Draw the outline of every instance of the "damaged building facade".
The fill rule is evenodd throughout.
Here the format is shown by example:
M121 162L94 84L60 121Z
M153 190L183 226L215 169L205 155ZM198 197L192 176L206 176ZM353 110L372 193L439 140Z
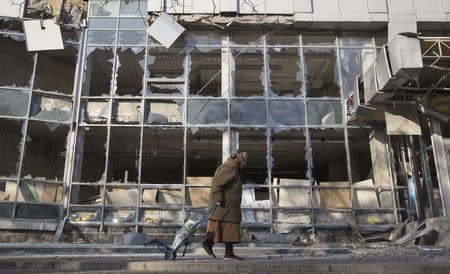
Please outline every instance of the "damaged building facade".
M357 226L364 231L387 231L408 218L418 220L450 214L449 152L450 148L450 65L450 2L446 0L289 0L282 1L200 0L183 2L162 0L92 0L86 3L85 19L76 18L76 23L69 27L61 23L63 50L28 51L23 23L28 15L0 18L0 229L54 231L63 223L66 230L90 228L100 232L126 229L135 231L180 227L188 218L197 219L207 210L211 180L216 168L237 148L249 153L242 204L243 226L246 230L285 233L313 229L339 229ZM158 18L167 14L186 30L167 48L161 41L172 33L171 27L155 29L150 37L147 30ZM5 6L11 1L0 1Z

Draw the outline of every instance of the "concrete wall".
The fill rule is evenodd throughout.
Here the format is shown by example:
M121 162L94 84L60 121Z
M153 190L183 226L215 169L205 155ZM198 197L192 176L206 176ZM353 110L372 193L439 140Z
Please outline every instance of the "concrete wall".
M149 3L149 12L158 12L165 11L169 13L180 14L215 13L213 14L228 13L235 13L241 15L257 14L293 16L297 22L304 24L309 23L314 26L315 23L332 22L340 22L349 25L348 23L356 22L378 23L382 22L386 23L391 21L404 26L398 28L398 31L411 30L409 24L414 24L418 22L450 22L450 0L187 0L183 1L165 0L151 0Z

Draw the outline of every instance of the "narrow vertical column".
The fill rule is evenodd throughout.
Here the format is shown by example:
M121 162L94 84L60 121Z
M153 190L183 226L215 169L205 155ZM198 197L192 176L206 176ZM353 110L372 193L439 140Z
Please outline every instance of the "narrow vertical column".
M434 158L438 180L441 198L442 204L443 206L444 216L448 216L450 213L450 183L449 168L448 164L446 160L446 154L443 142L440 122L434 118L430 118L430 122L431 138Z
M227 98L228 104L228 126L227 131L223 131L222 148L222 162L226 161L232 151L236 150L232 137L233 133L231 132L230 123L230 99L232 91L231 88L231 77L230 72L231 74L230 64L231 60L229 44L228 38L222 41L221 56L221 94L222 98Z
M376 187L388 187L392 184L391 177L389 171L389 158L386 145L387 141L387 136L383 127L376 127L372 133L370 137L370 145L371 157L373 172L374 183ZM393 202L390 193L380 192L380 199L381 207L388 208L392 207Z

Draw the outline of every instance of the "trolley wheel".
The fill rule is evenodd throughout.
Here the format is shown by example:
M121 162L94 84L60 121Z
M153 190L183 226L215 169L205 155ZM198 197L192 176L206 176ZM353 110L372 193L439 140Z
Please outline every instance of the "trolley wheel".
M164 256L164 259L167 260L175 260L177 256L176 252L175 251L171 252L173 251L167 251Z

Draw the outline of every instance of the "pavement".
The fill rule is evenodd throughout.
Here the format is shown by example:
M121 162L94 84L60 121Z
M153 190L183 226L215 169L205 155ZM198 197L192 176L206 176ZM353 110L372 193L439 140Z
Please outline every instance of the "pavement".
M235 245L235 253L244 257L245 261L231 261L223 260L224 248L219 245L214 248L218 259L210 259L199 244L195 243L189 246L185 257L181 258L181 251L175 261L166 261L161 251L155 246L146 247L140 246L126 246L118 244L0 244L0 273L325 273L329 274L344 273L356 273L360 274L379 273L397 273L401 274L412 273L450 273L450 250L443 248L428 246L419 246L401 247L388 244L382 245L349 245L345 246L333 245L299 246L288 244L270 244L256 243Z

